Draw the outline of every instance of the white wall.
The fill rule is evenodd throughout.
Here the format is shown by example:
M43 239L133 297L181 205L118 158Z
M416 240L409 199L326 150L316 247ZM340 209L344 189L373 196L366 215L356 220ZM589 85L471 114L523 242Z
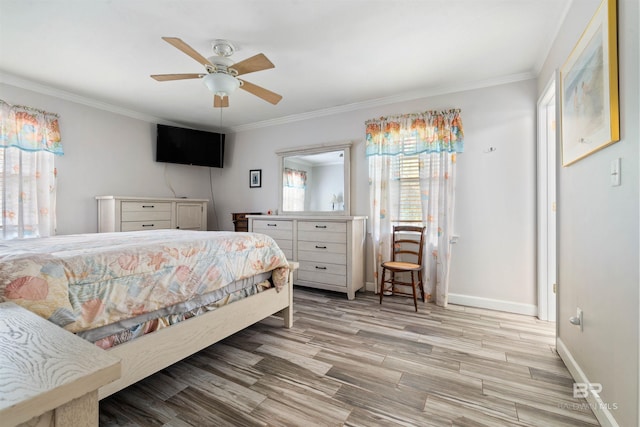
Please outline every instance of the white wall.
M218 210L223 229L232 230L231 211L265 211L277 208L278 161L275 150L331 142L352 140L352 215L369 215L368 166L364 153L364 120L379 116L436 109L461 108L465 132L465 153L458 157L458 172L455 229L461 237L453 252L450 292L480 306L489 302L500 308L535 314L536 299L535 278L535 120L536 80L523 81L345 113L236 133L227 147L231 154L231 167L214 173L216 177L214 185ZM255 168L263 169L263 187L251 190L246 183L248 171ZM368 281L372 280L371 266L368 259L367 271ZM496 147L497 151L487 154L488 147Z
M558 347L571 370L584 376L579 380L603 384L601 396L610 412L596 410L600 417L611 415L615 420L601 418L602 425L638 426L640 422L638 413L639 399L639 254L639 116L639 13L637 0L618 0L620 124L620 141L569 166L558 168L558 256L559 276ZM583 0L573 3L540 75L538 93L562 65L598 7L600 0ZM610 161L622 158L621 187L610 187ZM584 331L570 324L568 318L575 315L577 306L583 310Z
M0 98L11 104L31 106L59 114L62 139L65 155L55 159L58 174L57 209L57 234L97 232L97 208L96 195L145 196L156 197L174 197L171 186L177 195L210 200L209 169L205 167L159 163L155 163L156 128L155 124L8 85L0 83ZM210 230L215 227L215 216L209 203L208 221Z
M501 309L535 313L536 297L534 275L535 257L535 150L534 129L536 90L536 80L527 80L321 117L226 135L225 169L211 169L213 193L220 229L233 230L231 212L276 210L278 206L278 158L275 153L278 149L352 140L351 201L353 215L369 215L368 166L364 153L364 121L373 117L436 109L461 108L465 131L465 153L459 156L455 229L460 239L453 252L450 293L470 304L484 305L488 302ZM165 181L165 164L154 163L155 125L150 123L7 85L1 85L0 97L13 104L24 104L59 113L66 156L59 159L58 230L60 234L97 231L95 195L105 194L172 197L172 193ZM211 199L208 168L167 164L166 173L177 195ZM249 173L250 169L262 169L262 188L249 188ZM215 219L210 207L208 229L215 229ZM367 259L367 278L372 282L372 267ZM493 153L484 153L491 147L497 147Z
M337 197L339 195L343 196L344 180L344 170L342 165L328 165L326 166L317 166L313 167L314 178L310 190L312 194L310 197L313 201L310 207L311 211L323 211L340 210L342 205L337 203L332 205L331 201L334 195Z

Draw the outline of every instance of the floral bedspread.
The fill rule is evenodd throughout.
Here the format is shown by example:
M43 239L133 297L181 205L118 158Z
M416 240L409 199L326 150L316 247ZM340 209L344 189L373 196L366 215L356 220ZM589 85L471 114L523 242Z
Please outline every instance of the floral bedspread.
M288 263L283 253L271 237L262 234L176 230L151 230L135 232L105 233L59 236L37 239L0 241L0 302L12 301L72 332L84 331L163 308L221 288L237 280L272 270L273 285L279 289L286 284L288 273Z

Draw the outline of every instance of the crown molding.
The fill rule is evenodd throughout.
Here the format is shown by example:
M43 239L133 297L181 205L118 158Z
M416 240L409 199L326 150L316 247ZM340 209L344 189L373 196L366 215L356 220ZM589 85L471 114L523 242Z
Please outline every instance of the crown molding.
M527 72L497 78L452 85L445 85L418 91L414 91L388 97L354 103L286 116L274 119L257 122L249 124L236 126L231 128L233 132L238 132L286 124L301 121L338 114L403 102L447 94L484 88L537 78L536 74L532 72Z
M133 110L128 109L88 97L77 94L30 80L2 71L0 71L0 83L3 83L42 94L51 96L83 105L110 112L136 119L152 123L159 123L174 126L183 126L183 125Z
M404 93L392 96L301 113L253 123L231 127L227 130L234 133L275 126L371 108L447 94L484 88L536 78L538 76L533 72L527 72L497 78L442 86ZM153 123L158 123L175 126L183 126L183 125L143 113L76 94L19 77L12 74L0 71L0 83L3 83L99 109Z

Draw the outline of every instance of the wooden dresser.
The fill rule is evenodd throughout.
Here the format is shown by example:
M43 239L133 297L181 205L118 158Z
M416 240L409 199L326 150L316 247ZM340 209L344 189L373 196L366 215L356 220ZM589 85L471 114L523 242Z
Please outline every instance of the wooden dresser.
M108 196L98 196L98 232L113 232L158 229L172 229L207 230L207 206L208 200L204 199L160 198L136 197Z
M350 216L253 216L249 215L249 230L269 235L276 241L289 260L300 262L300 267L294 275L294 284L346 293L350 300L355 298L355 292L365 286L364 258L366 217Z
M232 213L232 219L234 226L235 232L248 232L248 222L247 215L261 215L261 212L238 212L236 213Z

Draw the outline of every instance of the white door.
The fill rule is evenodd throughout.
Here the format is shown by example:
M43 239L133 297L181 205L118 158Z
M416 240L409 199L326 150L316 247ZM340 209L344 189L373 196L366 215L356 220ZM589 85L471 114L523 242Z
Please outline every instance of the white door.
M548 85L538 102L538 148L537 159L538 167L537 188L538 258L538 316L541 320L556 321L556 287L557 279L556 242L556 159L557 155L556 96L555 75Z

